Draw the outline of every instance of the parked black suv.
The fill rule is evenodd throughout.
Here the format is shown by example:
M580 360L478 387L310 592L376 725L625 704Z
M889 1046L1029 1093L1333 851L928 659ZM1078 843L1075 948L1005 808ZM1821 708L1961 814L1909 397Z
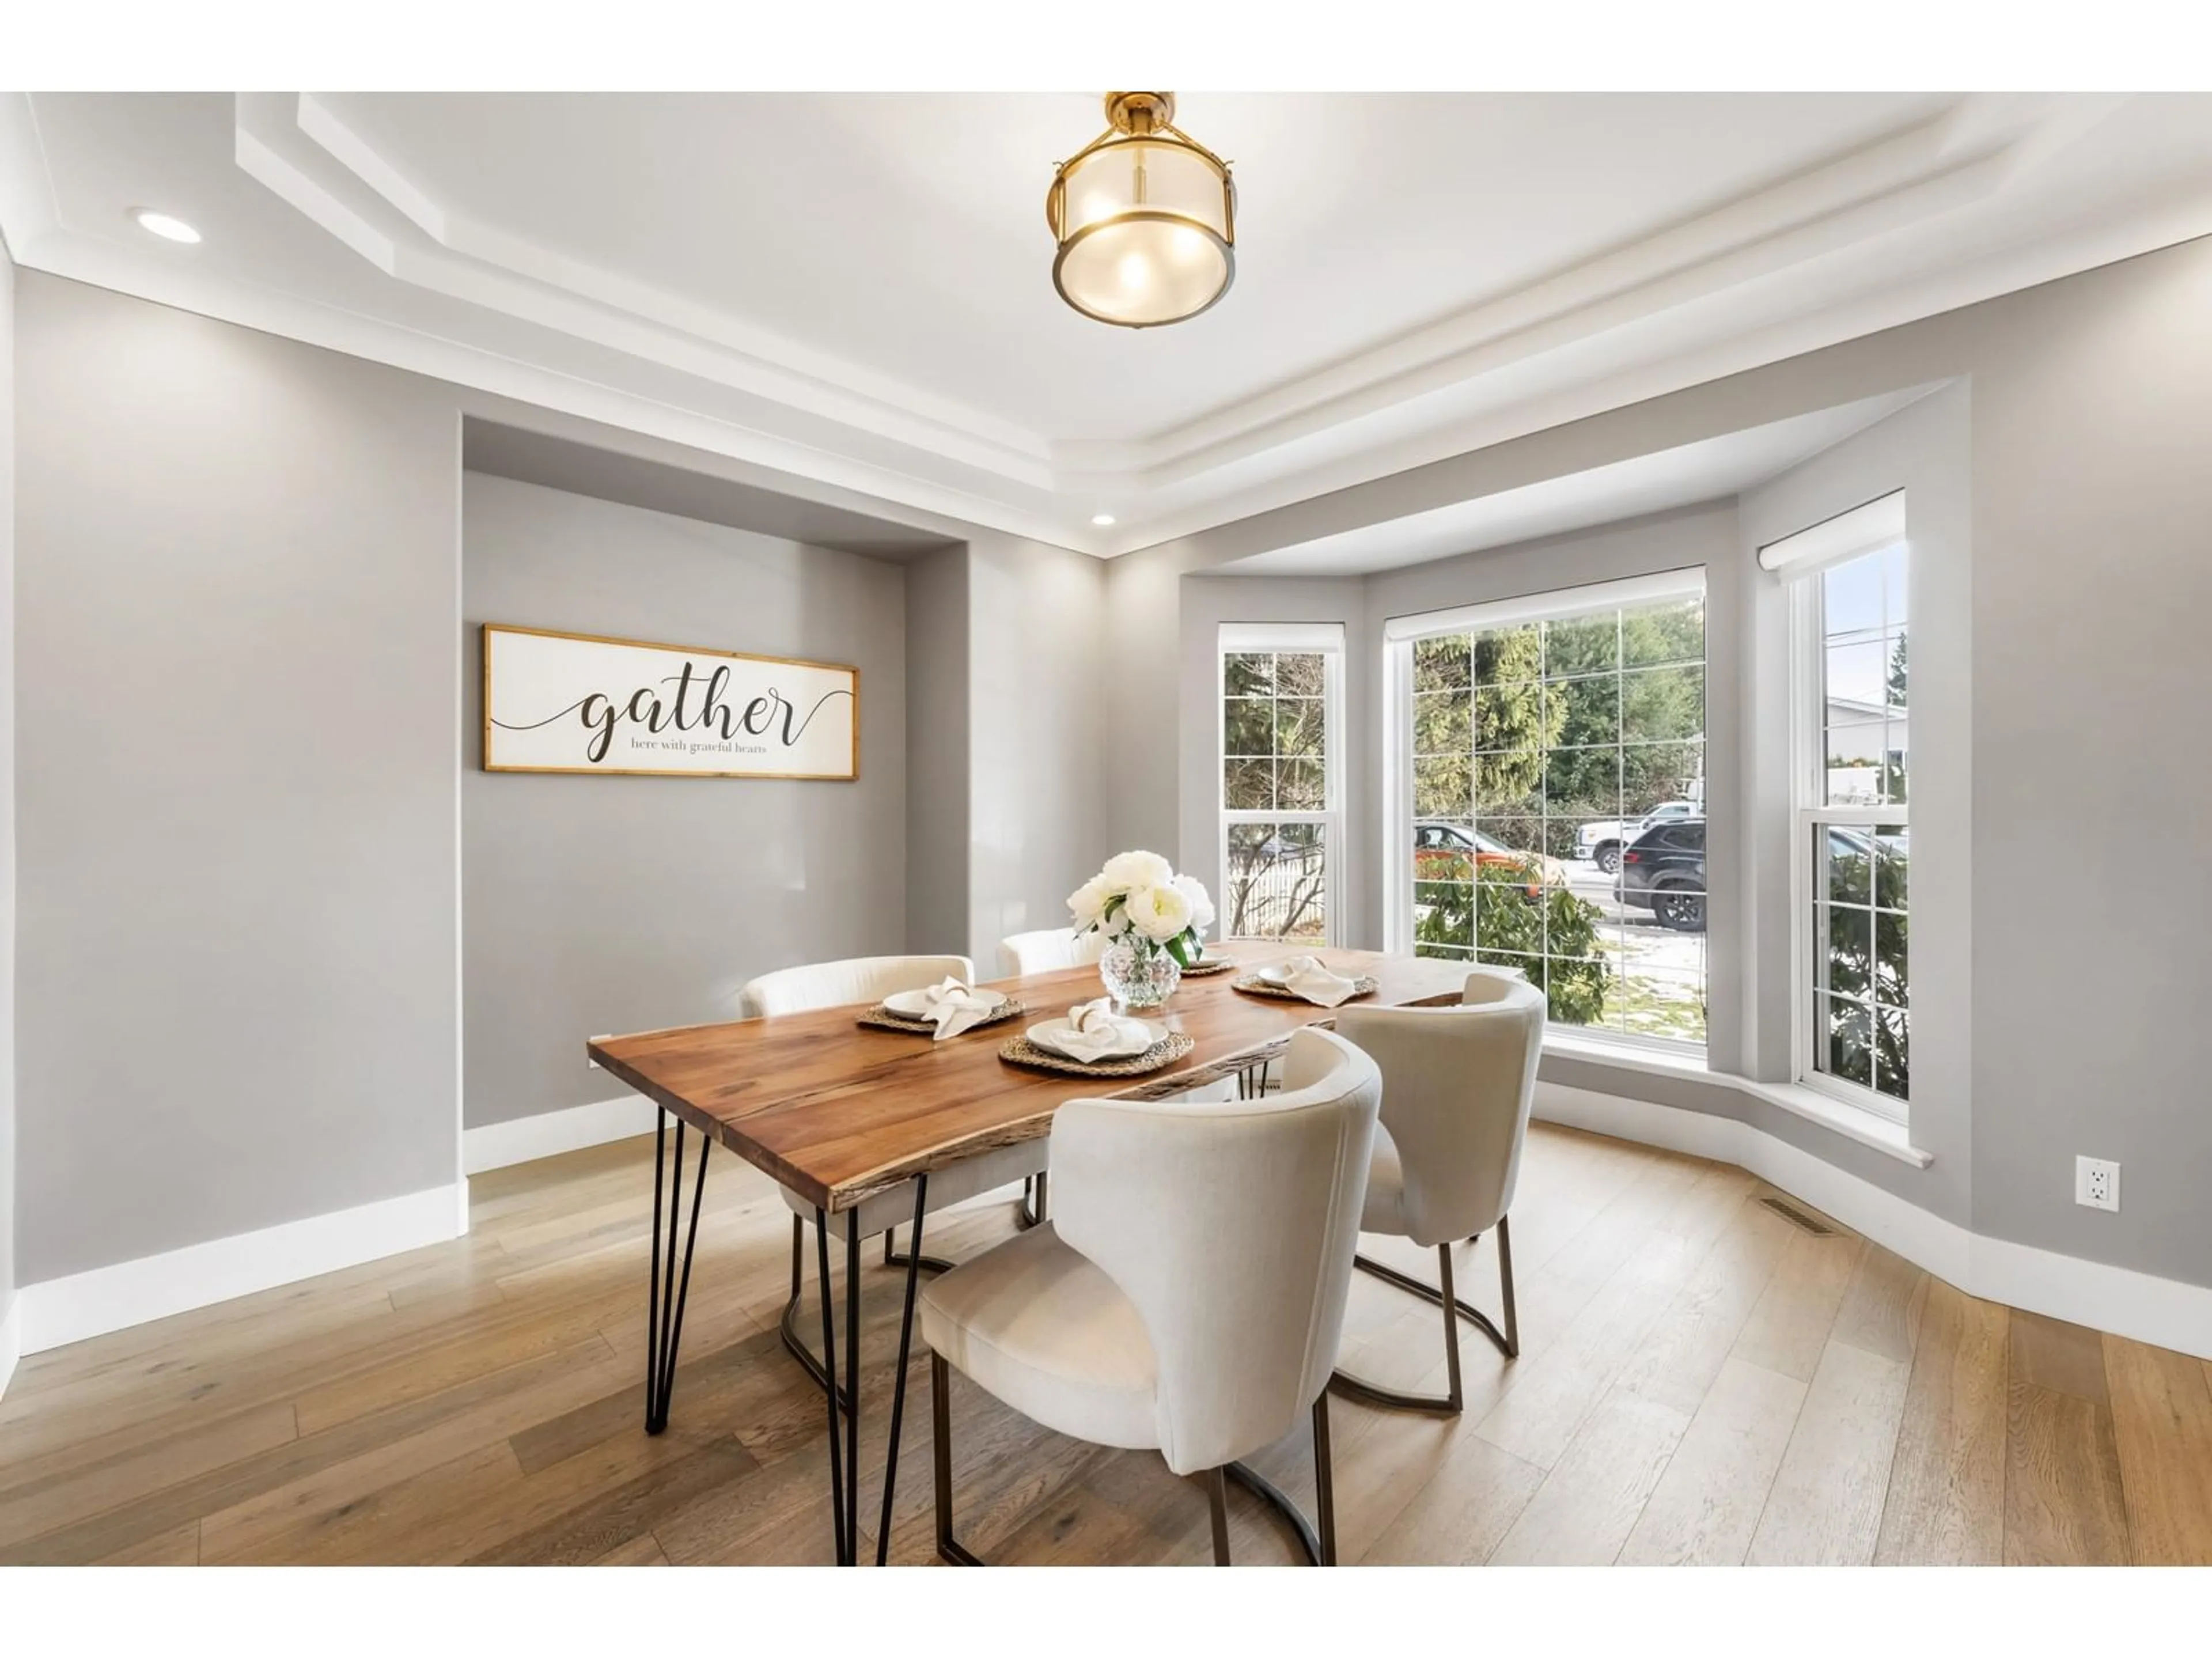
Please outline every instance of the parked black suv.
M1705 821L1701 817L1666 822L1645 831L1623 852L1615 890L1622 903L1649 909L1662 926L1680 932L1701 933L1705 929Z

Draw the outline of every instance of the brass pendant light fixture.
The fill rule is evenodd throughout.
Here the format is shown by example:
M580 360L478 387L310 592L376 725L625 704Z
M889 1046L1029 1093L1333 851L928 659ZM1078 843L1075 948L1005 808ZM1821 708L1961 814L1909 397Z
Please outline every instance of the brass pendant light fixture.
M1105 96L1109 130L1057 169L1047 200L1048 220L1058 246L1053 270L1054 285L1066 302L1085 316L1115 325L1140 329L1187 320L1216 304L1233 281L1235 188L1229 165L1173 125L1174 94L1163 92L1114 92Z

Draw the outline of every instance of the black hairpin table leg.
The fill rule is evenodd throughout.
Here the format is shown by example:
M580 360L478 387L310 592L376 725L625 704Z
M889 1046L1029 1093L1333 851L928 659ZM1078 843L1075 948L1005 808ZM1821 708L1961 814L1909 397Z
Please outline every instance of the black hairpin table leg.
M701 1207L710 1142L702 1136L688 1228L680 1228L685 1124L677 1120L672 1170L668 1158L668 1114L662 1113L657 1127L655 1182L648 1291L646 1425L648 1434L659 1435L667 1425ZM677 1265L677 1242L680 1231L684 1240L681 1267ZM666 1215L665 1249L662 1221L664 1208Z
M823 1389L829 1433L832 1519L838 1565L859 1563L860 1242L858 1209L846 1211L846 1285L842 1370L841 1373L830 1285L828 1214L816 1209L817 1269L823 1309ZM896 1474L920 1273L928 1261L921 1251L927 1198L927 1177L916 1178L913 1249L902 1260L907 1277L894 1383L876 1558L878 1565L886 1563L895 1500Z
M823 1390L826 1402L834 1533L836 1565L850 1565L847 1547L847 1523L840 1429L839 1396L836 1382L837 1365L829 1261L827 1219L823 1209L816 1207L817 1261L826 1380Z
M860 1264L858 1208L845 1211L845 1352L842 1376L840 1382L828 1249L829 1218L817 1206L817 1258L823 1316L824 1368L831 1382L823 1389L828 1414L833 1518L838 1565L858 1564L860 1281Z
M878 1565L886 1565L893 1514L896 1473L920 1268L924 1265L921 1247L927 1198L927 1176L917 1176L911 1252L905 1257L906 1285L890 1417L876 1559Z
M846 1365L844 1384L846 1447L845 1494L847 1565L859 1565L859 1504L860 1338L860 1262L858 1207L846 1212Z

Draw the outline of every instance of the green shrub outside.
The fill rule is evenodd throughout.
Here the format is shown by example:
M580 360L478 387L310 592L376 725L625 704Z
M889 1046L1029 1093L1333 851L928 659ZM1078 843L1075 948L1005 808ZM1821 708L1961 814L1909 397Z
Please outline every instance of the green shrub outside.
M1564 888L1543 888L1540 870L1532 862L1522 865L1516 879L1495 865L1483 866L1480 888L1480 944L1475 946L1476 885L1456 881L1422 881L1416 884L1416 904L1424 910L1416 923L1416 955L1468 957L1482 963L1520 968L1546 994L1550 1017L1568 1024L1601 1024L1611 975L1595 957L1601 910Z

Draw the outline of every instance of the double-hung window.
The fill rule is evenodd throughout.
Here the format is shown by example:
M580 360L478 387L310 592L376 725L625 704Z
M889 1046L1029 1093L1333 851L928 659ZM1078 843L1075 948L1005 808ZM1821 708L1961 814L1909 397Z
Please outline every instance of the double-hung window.
M1794 1048L1797 1080L1898 1121L1905 1119L1910 1083L1909 914L1909 550L1904 537L1904 498L1900 491L1760 550L1761 562L1790 583L1794 643L1794 940L1796 1018Z
M1392 949L1516 969L1546 990L1553 1021L1624 1040L1702 1046L1706 1036L1704 573L1692 569L1544 593L1452 611L1392 618L1386 625L1394 763L1391 841L1385 857L1394 890L1388 939Z
M1342 727L1343 631L1340 624L1224 624L1219 637L1219 666L1222 891L1218 909L1224 938L1288 938L1319 945L1337 943L1340 923L1333 877L1341 846L1342 768L1337 734Z

